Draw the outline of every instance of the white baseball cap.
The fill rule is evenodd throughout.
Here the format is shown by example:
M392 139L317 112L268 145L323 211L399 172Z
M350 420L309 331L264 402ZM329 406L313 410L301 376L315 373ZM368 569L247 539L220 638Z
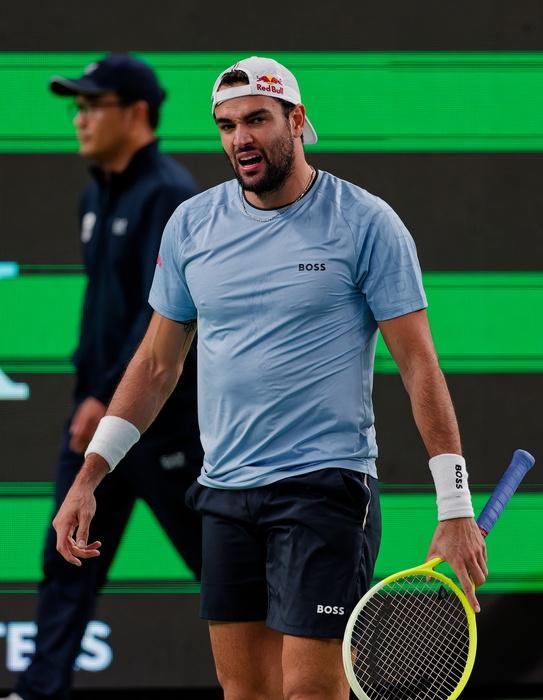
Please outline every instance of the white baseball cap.
M253 56L240 61L223 71L218 77L213 87L212 96L212 114L218 105L228 100L243 96L252 95L271 96L296 105L301 103L300 90L296 79L290 71L275 60L262 57ZM236 70L243 71L249 80L249 84L229 87L219 90L222 79L226 74ZM304 144L313 144L317 142L318 138L315 130L306 115L303 131Z

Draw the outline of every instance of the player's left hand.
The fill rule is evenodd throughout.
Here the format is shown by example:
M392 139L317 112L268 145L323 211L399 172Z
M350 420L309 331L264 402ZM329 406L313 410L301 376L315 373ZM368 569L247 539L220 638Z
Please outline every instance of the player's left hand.
M471 606L477 613L481 610L473 588L483 584L488 574L486 544L477 524L473 518L456 518L439 522L429 549L427 559L439 557L448 562L455 572L459 580Z
M69 445L70 449L74 452L82 454L86 449L101 419L105 414L107 409L106 405L94 397L88 397L78 407L72 419L69 430L71 437Z

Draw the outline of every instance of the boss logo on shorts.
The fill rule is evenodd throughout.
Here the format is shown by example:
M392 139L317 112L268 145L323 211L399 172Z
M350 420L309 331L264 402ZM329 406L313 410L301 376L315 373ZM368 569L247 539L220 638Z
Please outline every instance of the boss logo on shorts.
M326 263L307 263L305 264L298 264L298 271L326 271Z
M345 610L343 606L336 606L317 604L317 614L336 615L345 615Z

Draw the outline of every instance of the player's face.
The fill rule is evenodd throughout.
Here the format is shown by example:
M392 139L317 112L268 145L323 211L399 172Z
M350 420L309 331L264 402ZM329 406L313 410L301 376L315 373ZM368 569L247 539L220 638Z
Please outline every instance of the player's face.
M215 119L220 131L222 146L242 187L246 190L259 194L278 190L292 172L294 164L294 142L290 121L286 118L280 103L273 98L262 96L246 96L229 100L218 106L215 111Z
M128 126L126 110L130 108L121 103L118 97L113 93L107 93L96 97L82 96L76 97L76 113L74 119L76 134L79 144L79 152L82 156L93 159L99 162L107 159L123 148L127 138L127 130Z

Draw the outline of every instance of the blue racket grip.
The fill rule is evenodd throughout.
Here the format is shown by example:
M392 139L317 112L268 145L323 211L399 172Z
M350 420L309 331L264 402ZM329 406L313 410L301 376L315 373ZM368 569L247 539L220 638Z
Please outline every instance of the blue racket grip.
M490 532L510 499L514 494L527 472L531 469L535 462L534 457L526 451L517 448L514 453L510 464L498 483L480 515L477 522L485 537Z

